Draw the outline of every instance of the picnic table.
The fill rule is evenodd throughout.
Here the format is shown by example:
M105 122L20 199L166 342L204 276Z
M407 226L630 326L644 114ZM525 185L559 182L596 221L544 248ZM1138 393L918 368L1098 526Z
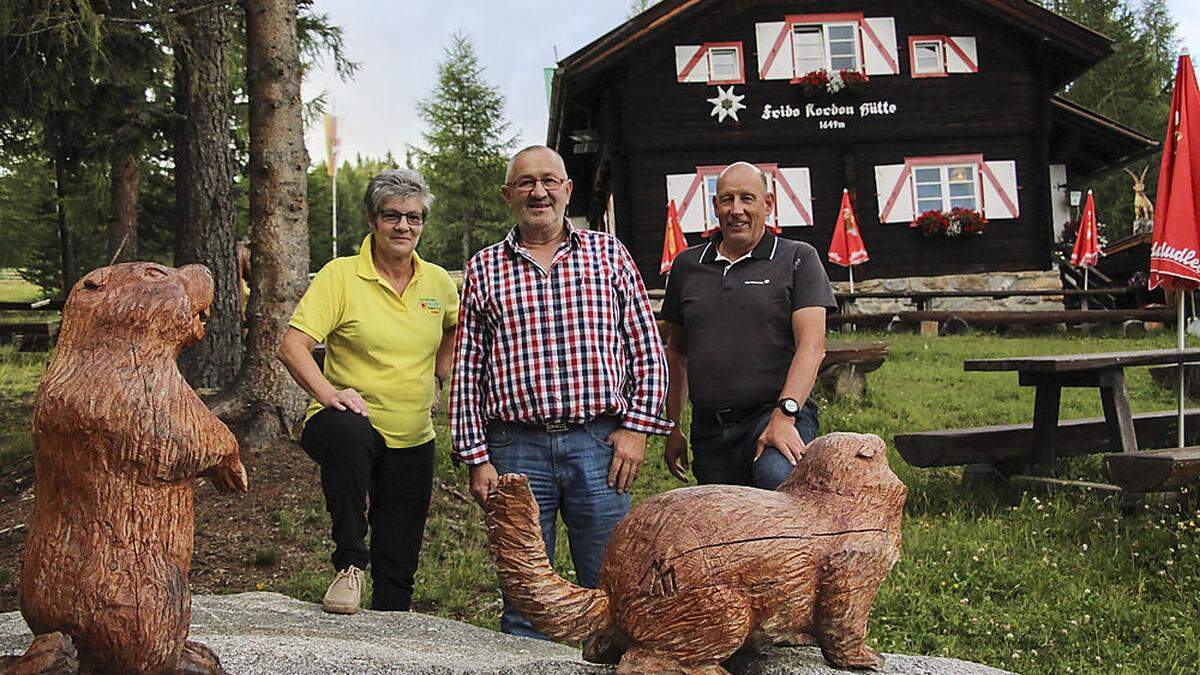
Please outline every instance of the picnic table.
M1053 483L1070 483L1056 480L1056 462L1060 454L1117 452L1107 460L1111 479L1127 489L1139 491L1166 489L1200 476L1194 447L1154 453L1139 452L1139 434L1157 444L1173 444L1177 412L1132 414L1123 370L1128 367L1200 362L1200 349L1162 350L965 360L963 370L977 372L1017 372L1019 385L1036 388L1032 424L1002 426L896 435L897 448L906 460L918 466L940 466L975 463L991 464L1006 474ZM1059 423L1061 391L1064 387L1096 388L1099 392L1105 417ZM1200 410L1188 411L1192 439L1200 419ZM1149 479L1150 472L1161 477L1157 482Z

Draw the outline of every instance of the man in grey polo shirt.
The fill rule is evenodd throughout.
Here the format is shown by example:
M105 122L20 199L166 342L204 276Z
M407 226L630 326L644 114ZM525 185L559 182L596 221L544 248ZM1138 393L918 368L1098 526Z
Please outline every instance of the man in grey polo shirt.
M686 249L673 262L661 315L669 325L667 417L677 424L666 442L665 458L672 475L687 482L688 442L681 430L684 399L689 398L693 407L691 434L694 472L698 482L748 485L773 490L786 478L818 431L817 406L810 396L824 352L826 310L837 305L816 249L805 243L779 238L765 228L766 218L774 210L774 197L767 189L766 176L752 164L740 162L728 166L718 178L714 204L721 232L708 243Z

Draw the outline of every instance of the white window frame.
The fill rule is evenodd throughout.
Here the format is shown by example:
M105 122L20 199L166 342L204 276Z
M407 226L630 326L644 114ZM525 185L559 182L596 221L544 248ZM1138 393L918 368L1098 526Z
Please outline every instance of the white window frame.
M937 165L925 164L913 167L911 180L914 202L914 211L917 216L931 210L937 210L941 212L948 212L955 207L954 201L967 198L962 196L954 196L950 194L952 185L970 185L972 192L970 198L974 205L962 207L978 212L982 212L980 193L980 171L977 165L959 162ZM926 208L921 202L929 202L934 198L928 197L922 198L919 191L919 185L935 185L933 182L918 182L918 173L924 170L939 170L939 181L938 179L940 208L936 209ZM961 167L970 170L972 177L969 181L950 181L950 172Z
M744 65L742 62L742 50L735 46L715 46L708 48L706 56L708 63L708 78L709 84L724 83L744 83ZM716 68L713 57L715 52L726 52L732 54L734 61L732 77L719 77Z
M852 33L854 68L840 68L835 70L850 70L863 73L864 67L861 41L862 37L860 25L856 22L838 21L825 23L799 23L791 25L790 36L792 43L792 65L794 77L800 78L813 70L801 70L799 63L799 52L797 48L795 39L798 32L810 33L815 31L820 38L821 62L821 68L830 73L834 72L832 48L830 29L837 27L849 27ZM842 43L846 40L837 40Z
M947 74L946 58L945 53L945 45L942 39L921 39L913 41L911 51L912 65L912 74L915 76L938 76ZM932 46L936 48L937 58L937 65L936 69L924 69L919 66L920 62L918 58L918 50L926 46Z
M851 29L851 40L853 47L854 66L850 68L836 68L837 71L847 70L859 72L863 71L863 59L861 41L861 30L858 22L832 22L822 24L823 29L827 68L831 72L835 71L832 62L834 57L832 51L832 40L830 36L830 28L836 28L847 27ZM845 42L844 38L838 42Z

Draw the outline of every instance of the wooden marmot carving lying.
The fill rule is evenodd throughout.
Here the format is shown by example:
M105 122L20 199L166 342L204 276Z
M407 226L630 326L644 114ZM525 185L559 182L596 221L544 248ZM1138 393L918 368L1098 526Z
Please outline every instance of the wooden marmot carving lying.
M37 638L33 647L7 673L70 672L76 656L80 672L160 673L177 672L223 672L216 657L205 646L187 641L191 606L188 576L193 545L193 478L205 474L221 492L246 492L247 478L234 436L203 404L181 375L175 363L181 349L201 339L214 285L206 268L195 264L174 269L151 263L127 263L94 270L76 283L63 310L62 330L54 357L37 389L34 413L36 495L20 577L20 610Z
M882 660L865 642L869 613L877 591L900 555L901 519L907 489L889 469L884 442L874 435L832 434L815 439L786 482L775 492L744 487L712 485L673 490L644 501L619 523L608 544L597 590L582 589L562 579L551 568L541 540L537 506L524 476L505 475L488 499L488 532L502 585L517 608L539 630L562 642L583 642L585 659L610 663L620 659L618 673L724 673L721 663L744 645L820 645L827 662L836 667L878 668Z

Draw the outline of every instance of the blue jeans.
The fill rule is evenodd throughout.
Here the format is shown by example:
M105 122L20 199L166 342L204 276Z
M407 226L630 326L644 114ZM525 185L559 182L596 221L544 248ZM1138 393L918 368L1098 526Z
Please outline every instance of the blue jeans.
M557 530L557 516L561 512L567 532L578 583L585 588L595 588L608 539L616 525L630 510L630 493L619 494L606 483L614 451L606 437L620 426L616 417L600 417L582 425L571 425L567 431L554 433L524 425L497 421L489 422L486 439L490 460L500 475L515 473L526 475L539 508L542 536L548 556L553 565ZM500 626L503 633L548 640L513 608L506 597Z
M788 477L793 467L784 455L772 446L768 446L759 460L754 460L758 439L766 427L775 408L764 408L764 412L751 415L735 424L723 426L712 420L693 420L689 436L693 455L692 466L693 472L699 484L725 484L742 485L774 490ZM817 403L810 397L805 402L794 422L803 443L810 443L819 433Z

